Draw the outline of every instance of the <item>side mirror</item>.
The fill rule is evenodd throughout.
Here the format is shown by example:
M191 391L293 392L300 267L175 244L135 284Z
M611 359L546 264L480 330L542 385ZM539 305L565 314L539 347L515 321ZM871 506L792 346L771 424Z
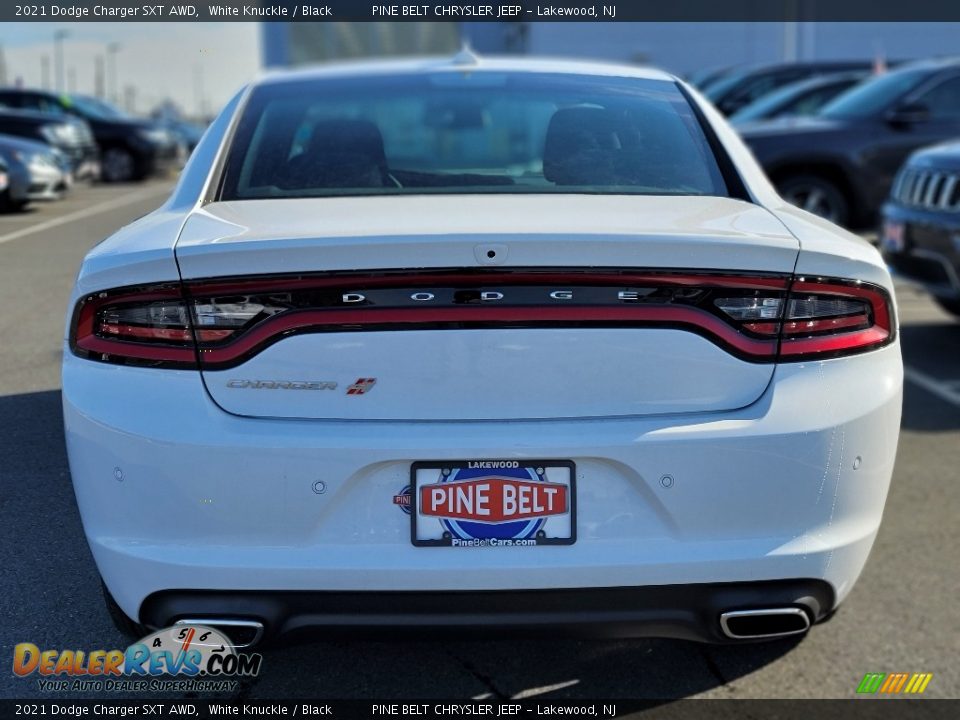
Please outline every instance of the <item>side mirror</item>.
M921 103L908 103L892 109L887 115L888 122L893 125L905 126L924 122L929 120L930 114L929 108L925 105Z

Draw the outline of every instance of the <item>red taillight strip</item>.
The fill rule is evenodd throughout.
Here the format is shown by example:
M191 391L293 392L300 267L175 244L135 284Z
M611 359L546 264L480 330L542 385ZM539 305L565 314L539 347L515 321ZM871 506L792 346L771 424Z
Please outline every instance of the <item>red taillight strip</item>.
M865 313L847 316L822 318L814 318L788 321L783 323L783 334L787 337L792 335L817 333L835 331L851 328L856 328L870 322Z
M780 356L784 358L794 358L798 356L807 356L848 351L856 352L875 347L886 343L890 336L888 331L877 327L873 327L864 330L834 335L824 335L805 338L786 339L781 343Z
M711 336L737 352L758 360L774 360L776 341L750 338L713 315L691 306L631 306L593 307L576 306L564 307L497 307L475 306L415 309L383 308L307 310L284 313L264 321L233 341L222 346L201 348L202 365L229 365L257 352L278 339L296 332L337 332L367 329L411 329L435 327L439 325L494 326L543 325L552 323L573 324L578 326L624 324L677 326Z
M154 340L180 342L194 342L194 333L189 329L167 328L157 328L124 324L100 324L101 332L118 336L118 340L124 337L130 337L148 340ZM236 330L228 329L200 329L196 331L197 339L202 342L213 342L225 339L234 334Z
M101 338L95 335L90 335L76 339L75 347L89 353L148 361L156 361L194 367L196 366L196 353L193 347L176 347L153 343L139 343Z

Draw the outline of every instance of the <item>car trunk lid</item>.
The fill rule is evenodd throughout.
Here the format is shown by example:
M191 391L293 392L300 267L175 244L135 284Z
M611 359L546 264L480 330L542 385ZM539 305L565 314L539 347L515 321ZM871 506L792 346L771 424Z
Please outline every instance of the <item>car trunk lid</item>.
M190 215L175 249L182 275L195 301L280 303L276 314L238 337L204 344L200 360L209 395L226 411L255 417L427 421L610 417L728 410L749 405L763 393L773 373L772 352L763 356L763 341L731 331L713 304L718 297L776 293L795 264L798 243L770 213L750 203L717 197L545 196L482 196L271 200L214 203ZM704 290L711 293L707 310L687 307L686 295ZM203 333L205 319L198 315L197 333Z

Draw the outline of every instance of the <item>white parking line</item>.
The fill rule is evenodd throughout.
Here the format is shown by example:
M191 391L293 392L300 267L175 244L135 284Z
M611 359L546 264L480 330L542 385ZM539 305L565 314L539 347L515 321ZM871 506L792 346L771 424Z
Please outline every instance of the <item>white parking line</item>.
M526 689L514 695L511 699L524 699L544 694L576 685L580 682L577 678L572 680L545 686Z
M14 240L66 224L81 219L138 202L155 195L168 195L172 190L166 186L162 190L156 187L151 187L133 193L116 198L58 217L0 236L0 245L10 242Z
M944 400L960 408L960 391L957 381L942 381L928 375L910 367L904 367L904 373L905 379Z

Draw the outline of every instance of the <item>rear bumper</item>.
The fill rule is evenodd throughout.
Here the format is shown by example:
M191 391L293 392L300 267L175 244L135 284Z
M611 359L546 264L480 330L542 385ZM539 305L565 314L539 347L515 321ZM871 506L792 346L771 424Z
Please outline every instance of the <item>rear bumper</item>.
M524 635L557 635L588 637L667 637L715 643L735 642L721 631L720 614L731 610L772 607L801 609L813 623L824 618L835 603L832 586L820 580L784 580L779 581L634 587L508 591L385 592L165 591L153 594L144 601L139 618L150 627L166 627L185 617L193 620L239 618L260 622L264 627L264 639L322 628L325 635L338 633L375 636L453 632L460 636L475 634L485 636L499 632Z
M65 349L63 388L66 434L71 470L85 531L100 573L120 606L132 617L146 616L150 597L170 590L287 593L360 593L596 589L807 579L823 581L832 589L832 605L844 599L863 568L879 526L893 468L900 416L903 371L897 343L880 350L847 359L778 366L769 388L758 401L738 411L606 420L438 423L420 422L334 422L243 418L225 413L210 401L196 372L112 366L78 359ZM569 458L577 464L577 542L573 545L530 548L418 548L410 543L410 519L392 500L409 481L410 464L420 459Z

